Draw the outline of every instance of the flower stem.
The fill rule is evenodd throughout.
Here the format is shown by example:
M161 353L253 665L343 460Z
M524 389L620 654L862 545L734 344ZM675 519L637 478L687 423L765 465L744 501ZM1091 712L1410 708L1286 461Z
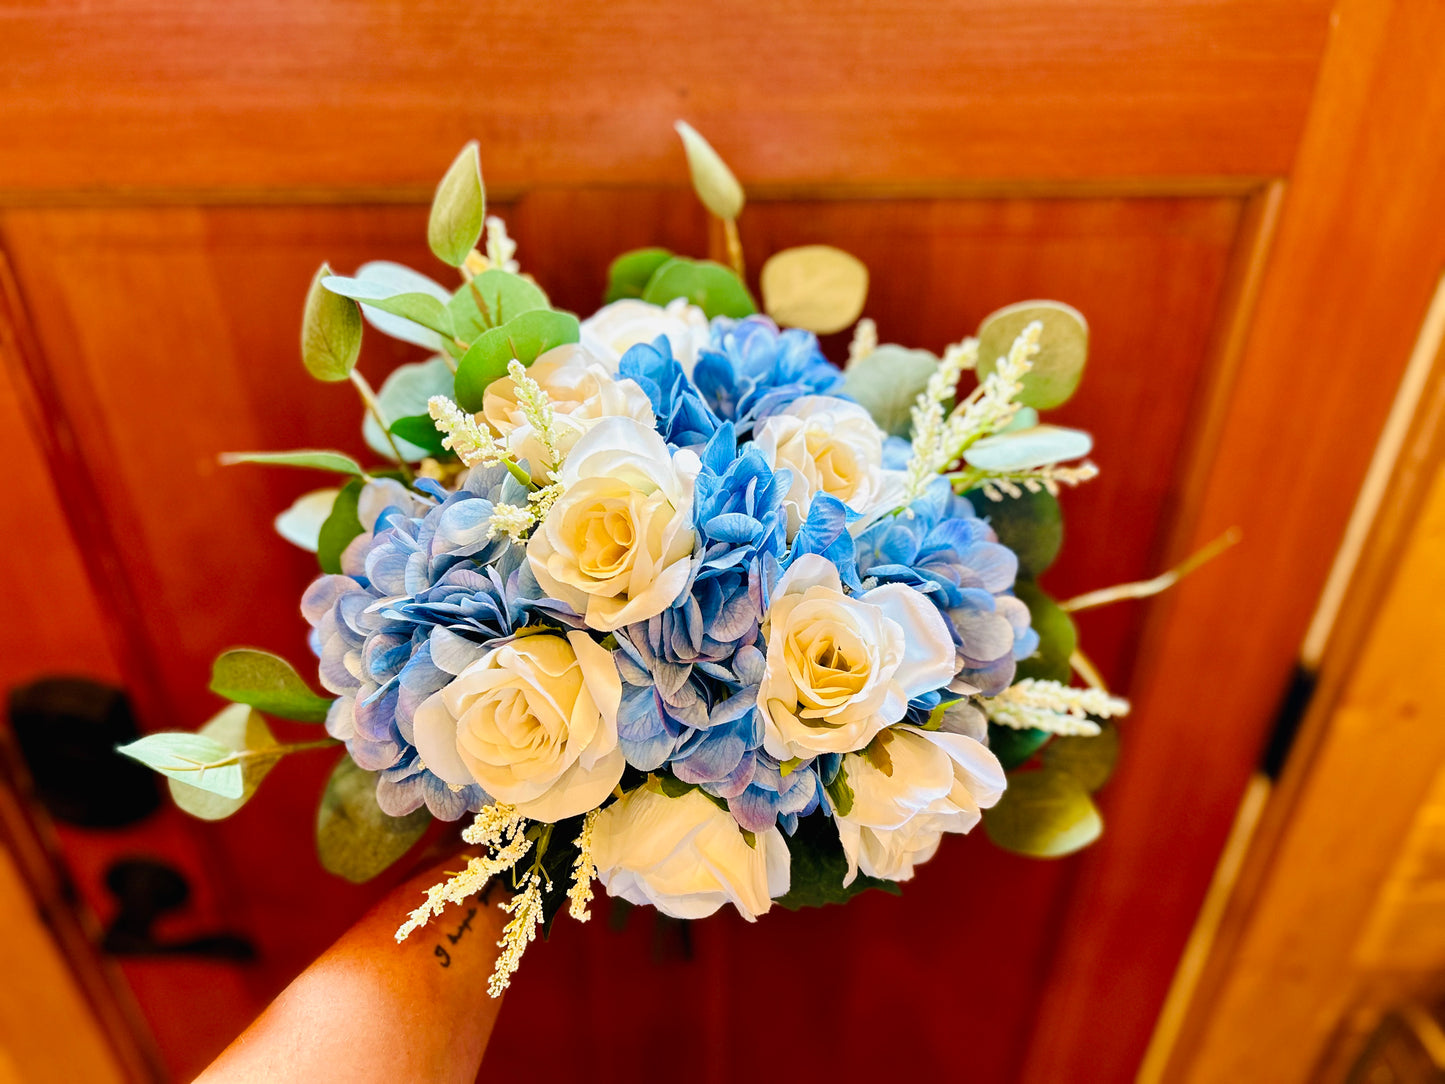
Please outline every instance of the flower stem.
M729 218L723 220L723 225L727 254L730 265L740 280L744 280L745 274L745 266L742 246L735 219Z
M401 470L408 484L414 481L414 475L409 465L402 455L394 437L390 431L388 422L382 412L376 396L369 383L357 368L353 367L350 372L350 378L368 410L381 429L397 460Z

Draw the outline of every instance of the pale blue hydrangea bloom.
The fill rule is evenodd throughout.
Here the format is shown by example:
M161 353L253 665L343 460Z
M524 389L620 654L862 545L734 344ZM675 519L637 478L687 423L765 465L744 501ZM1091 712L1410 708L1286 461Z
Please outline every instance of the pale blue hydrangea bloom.
M843 381L842 372L823 356L813 333L795 329L781 331L771 319L759 315L737 320L719 316L712 321L710 345L701 351L692 377L715 416L733 422L740 439L749 435L759 422L789 406L796 398L808 395L839 395Z
M397 817L425 804L439 819L454 820L481 807L488 798L476 785L453 789L426 769L418 760L412 738L412 715L419 704L490 647L528 622L539 607L551 611L526 567L521 550L504 538L487 538L487 526L495 503L525 501L525 491L502 467L472 470L459 490L449 494L425 480L417 484L438 500L426 507L410 492L379 513L372 529L356 537L342 556L343 573L317 578L302 598L302 612L313 627L310 643L320 659L320 683L338 696L327 719L328 732L342 740L358 766L380 772L376 797L383 811Z

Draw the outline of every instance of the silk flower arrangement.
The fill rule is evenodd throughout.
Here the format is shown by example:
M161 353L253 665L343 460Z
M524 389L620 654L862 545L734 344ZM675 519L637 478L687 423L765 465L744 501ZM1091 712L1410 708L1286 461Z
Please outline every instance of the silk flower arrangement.
M233 703L195 733L152 733L122 750L166 775L179 806L208 820L236 812L285 753L345 743L318 812L316 842L326 869L361 882L406 854L434 819L457 823L477 854L401 919L398 941L498 877L512 889L492 995L505 989L526 945L564 908L585 922L595 880L611 895L680 918L701 918L730 903L743 915L842 901L869 887L893 891L936 852L943 835L983 825L996 844L1036 857L1072 853L1102 830L1090 793L1107 778L1125 702L1106 692L1077 648L1069 614L1034 583L1060 548L1059 488L1093 476L1088 434L1038 421L1078 386L1089 340L1084 318L1063 303L1027 302L1000 310L941 355L879 342L865 309L867 269L839 249L812 245L775 253L760 269L761 314L745 282L737 222L745 197L730 169L698 133L679 122L696 193L723 225L728 265L644 248L613 261L604 306L585 320L557 309L520 266L503 222L487 215L477 145L465 147L437 189L427 232L432 252L461 275L454 289L401 265L376 261L343 278L323 265L306 297L301 356L314 378L354 384L365 405L364 436L379 466L333 451L234 454L225 458L337 472L343 484L306 495L276 520L281 535L317 553L322 572L301 599L326 696L318 696L283 658L251 648L223 653L210 687ZM433 352L430 361L401 365L375 392L356 367L364 325ZM263 716L325 725L326 740L281 743ZM815 335L855 328L845 370L824 358Z

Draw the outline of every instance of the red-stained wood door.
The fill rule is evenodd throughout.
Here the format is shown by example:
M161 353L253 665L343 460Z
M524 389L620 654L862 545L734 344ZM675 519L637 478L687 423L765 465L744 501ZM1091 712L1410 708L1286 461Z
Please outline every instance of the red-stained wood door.
M1053 864L1002 855L980 837L951 839L900 898L862 898L845 909L771 914L753 928L726 914L694 925L691 959L656 951L642 915L623 932L566 924L530 956L505 1008L482 1074L633 1079L671 1068L699 1080L908 1077L992 1081L1129 1080L1138 1064L1246 779L1256 760L1445 251L1441 158L1440 9L1424 0L1215 0L733 4L368 2L358 4L40 1L6 16L0 50L0 245L11 280L0 348L31 432L5 510L3 563L25 610L5 627L4 682L60 667L122 678L151 728L195 726L219 706L204 689L211 657L247 642L307 660L296 600L315 567L272 533L269 519L314 479L216 464L223 450L327 445L359 453L358 409L345 390L310 383L295 356L300 301L314 266L391 257L439 273L423 244L428 191L464 139L478 137L493 204L520 243L519 258L563 307L595 308L611 255L647 243L702 253L708 239L670 123L685 116L723 151L753 196L740 226L752 262L790 243L830 242L858 254L874 272L868 311L886 339L939 350L1007 301L1056 296L1088 314L1095 348L1083 389L1058 418L1094 431L1101 478L1065 498L1067 550L1044 584L1058 596L1147 575L1233 524L1247 541L1166 599L1082 615L1084 643L1112 685L1137 699L1120 773L1102 795L1106 835L1090 852ZM172 1073L193 1073L384 886L346 887L323 875L310 851L314 807L329 763L293 757L235 819L203 826L169 810L123 842L183 866L197 890L186 924L242 929L261 950L257 963L129 962L125 969ZM116 842L76 835L68 854L88 899ZM360 365L374 383L413 353L373 335Z

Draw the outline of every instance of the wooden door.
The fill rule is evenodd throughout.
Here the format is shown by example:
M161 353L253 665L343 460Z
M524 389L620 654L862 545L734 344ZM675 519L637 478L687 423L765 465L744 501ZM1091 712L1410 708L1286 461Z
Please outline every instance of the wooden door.
M152 727L193 726L217 708L204 682L216 651L243 642L306 657L296 598L315 568L271 533L268 519L313 480L216 464L222 450L317 445L359 451L356 406L342 391L309 383L295 357L300 300L314 266L389 257L435 271L422 242L429 189L463 140L478 137L494 209L508 219L522 262L564 307L595 307L610 256L642 243L701 253L708 241L670 125L680 115L709 135L751 191L741 230L752 261L789 243L832 242L861 256L874 271L869 310L884 337L937 350L1009 300L1056 296L1088 314L1095 346L1087 381L1060 419L1093 430L1103 477L1064 499L1070 544L1045 584L1058 595L1141 577L1235 524L1246 543L1167 599L1083 616L1088 650L1113 685L1137 699L1120 774L1103 795L1107 834L1090 853L1048 865L996 853L982 838L952 839L903 895L744 924L724 915L695 926L691 959L655 958L646 924L569 926L528 958L487 1057L486 1078L536 1067L537 1050L563 1042L610 1080L662 1065L711 1081L783 1071L846 1081L893 1073L993 1081L1128 1080L1138 1063L1245 782L1257 757L1445 250L1440 173L1442 9L1426 0L1224 0L847 3L753 2L729 5L414 3L37 2L9 15L0 44L0 245L6 261L3 355L44 467L16 473L17 499L5 503L5 562L33 624L6 627L5 680L56 666L120 674ZM309 853L313 809L328 763L299 760L276 769L256 803L222 826L158 817L145 843L194 875L192 923L241 929L259 945L257 964L129 963L126 970L174 1073L193 1072L376 894L328 880ZM375 383L410 353L373 336L360 365ZM93 840L73 850L84 889L94 893Z

